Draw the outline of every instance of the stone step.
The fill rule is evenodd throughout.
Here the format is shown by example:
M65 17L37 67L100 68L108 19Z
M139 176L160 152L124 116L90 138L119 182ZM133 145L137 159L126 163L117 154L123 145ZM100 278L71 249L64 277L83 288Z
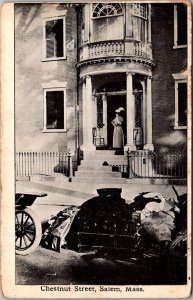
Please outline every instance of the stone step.
M106 162L110 165L127 165L127 159L125 160L111 160L113 159L109 160L111 159L100 160L96 160L92 159L94 160L82 160L81 162L81 166L95 166L102 167L104 162Z
M93 171L81 171L77 170L79 171L75 172L75 177L92 177L96 178L97 177L114 178L121 178L121 173L119 172L107 172L103 171L105 172Z
M110 166L103 166L95 165L91 164L93 165L82 165L78 166L78 172L79 170L82 171L97 171L101 172L99 171L105 172L106 170L106 172L110 171L108 172L112 171L112 167Z
M94 183L107 184L125 184L127 183L127 179L125 178L116 178L100 177L73 177L73 180L71 181L78 183L89 183L96 184Z
M96 150L95 153L95 155L110 155L108 154L112 155L115 155L115 152L117 151L113 150Z
M126 160L127 162L127 157L123 155L116 155L106 154L104 155L100 155L88 156L83 160Z

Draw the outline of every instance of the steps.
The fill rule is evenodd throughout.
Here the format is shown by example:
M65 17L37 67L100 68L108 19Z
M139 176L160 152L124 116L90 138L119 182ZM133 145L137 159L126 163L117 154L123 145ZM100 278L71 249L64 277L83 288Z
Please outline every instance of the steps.
M75 177L73 178L73 182L95 183L122 184L127 183L127 179L126 178L122 178L122 176L121 172L116 171L112 171L112 167L110 165L118 166L119 165L127 165L127 157L123 155L116 155L114 150L96 150L95 154L87 154L85 160L81 161L81 165L78 167L78 171L75 172ZM108 164L107 166L102 164L106 163L105 162Z

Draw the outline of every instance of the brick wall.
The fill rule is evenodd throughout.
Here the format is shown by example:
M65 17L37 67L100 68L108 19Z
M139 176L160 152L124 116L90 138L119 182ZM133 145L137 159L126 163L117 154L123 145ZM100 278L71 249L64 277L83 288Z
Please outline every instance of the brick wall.
M157 149L170 149L174 148L178 150L185 147L186 143L186 130L178 130L174 129L175 103L175 91L174 80L171 74L182 72L186 67L186 58L187 48L181 49L173 49L174 41L174 6L171 4L152 4L152 33L153 55L155 66L153 69L152 92L153 104L153 140L154 144Z

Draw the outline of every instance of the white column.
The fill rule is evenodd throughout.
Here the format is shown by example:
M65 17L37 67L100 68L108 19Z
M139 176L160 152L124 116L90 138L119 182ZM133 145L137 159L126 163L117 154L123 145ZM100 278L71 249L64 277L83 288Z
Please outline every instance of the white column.
M126 100L126 106L127 112L126 111L127 122L127 143L124 147L124 151L127 152L128 148L131 150L136 150L136 145L135 147L133 138L134 120L134 111L135 107L134 106L133 87L133 77L132 73L126 73L126 85L127 89Z
M142 81L141 84L142 84L143 92L142 108L142 129L143 145L144 145L145 140L146 142L146 88L145 81Z
M96 97L94 94L92 97L92 127L95 127L96 129L97 125L97 108L96 101Z
M93 144L92 127L92 89L91 76L86 76L86 139L87 143L86 144L86 150L91 151L95 148Z
M151 83L152 77L148 76L147 81L147 98L146 96L147 102L146 106L147 108L147 118L146 116L147 123L147 127L146 125L147 131L146 136L147 138L146 143L144 147L144 149L151 150L155 149L154 148L152 141L152 90Z
M103 134L105 145L107 145L107 96L105 95L102 96L103 104L103 125L104 123L103 130Z
M81 148L83 149L86 146L87 142L87 135L86 131L87 125L86 108L87 110L86 105L86 80L84 76L82 86L82 95L83 111L83 117L82 115L83 123L83 144Z

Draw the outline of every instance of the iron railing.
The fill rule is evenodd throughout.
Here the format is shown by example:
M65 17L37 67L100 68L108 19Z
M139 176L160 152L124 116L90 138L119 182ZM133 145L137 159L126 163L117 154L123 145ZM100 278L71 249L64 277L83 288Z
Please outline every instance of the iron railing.
M74 169L76 169L77 164L76 160L72 161L72 157L70 152L66 153L67 152L17 152L16 155L16 176L30 176L35 175L66 176L71 177Z
M128 163L124 165L111 165L113 171L122 173L122 177L129 178L155 178L178 179L187 179L187 152L169 152L147 151L128 151Z
M129 172L128 177L133 178L158 178L179 179L187 179L187 152L169 152L147 151L133 151L128 153L128 170Z
M171 152L143 151L129 151L127 164L121 165L117 164L115 165L111 165L113 172L122 172L122 177L129 178L156 178L179 179L187 179L187 152ZM67 176L71 178L77 168L77 161L72 159L71 153L61 152L18 152L16 155L16 176L30 176L35 175L58 176Z

